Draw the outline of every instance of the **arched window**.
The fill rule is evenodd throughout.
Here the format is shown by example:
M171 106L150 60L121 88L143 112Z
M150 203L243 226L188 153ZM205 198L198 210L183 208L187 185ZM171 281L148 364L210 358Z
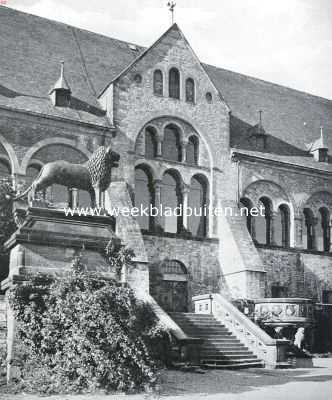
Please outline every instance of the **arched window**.
M10 176L11 174L11 169L10 165L8 161L4 159L0 159L0 177L4 177L6 178Z
M181 161L181 155L180 136L179 132L176 126L172 125L168 125L165 129L164 133L163 148L163 157L168 160L179 161Z
M274 227L275 231L275 240L277 245L280 246L285 247L289 247L290 243L290 214L288 206L284 204L283 204L279 206L277 215L275 221Z
M162 96L163 94L163 74L161 70L156 70L154 71L153 80L153 88L154 94Z
M180 186L180 178L172 171L166 171L164 175L162 180L161 197L161 203L163 207L163 228L165 232L173 233L177 233L181 232L182 228L182 215L179 213L175 214L174 210L182 204L182 198Z
M187 163L197 165L198 163L199 145L199 141L197 137L195 136L190 136L189 140L188 141L186 152L186 159Z
M141 166L135 168L135 207L142 208L150 207L150 203L152 206L154 201L153 184L152 176L148 169ZM137 219L141 229L152 230L153 226L153 221L151 216L147 216L139 212Z
M154 128L151 127L147 127L145 131L145 157L148 158L155 158L157 154L157 140L156 136L157 134Z
M306 207L303 211L305 223L305 228L303 234L303 240L306 245L307 250L312 250L316 248L316 239L314 223L314 216L312 210Z
M181 98L180 97L180 74L177 68L171 68L169 72L169 97L177 99Z
M160 268L162 273L165 274L172 274L183 275L187 275L187 270L185 266L180 262L176 260L164 260L161 264Z
M316 234L317 242L317 249L321 251L329 252L330 250L330 217L329 212L325 207L321 207L319 210L318 217L318 221Z
M254 238L253 219L251 213L252 206L252 202L247 198L246 199L245 197L240 199L240 209L241 215L245 220L248 231L250 235Z
M255 219L255 227L256 239L259 243L269 245L271 244L271 222L272 208L272 204L270 199L266 197L259 198L259 214ZM261 209L264 215L260 215Z
M190 211L191 215L188 216L188 226L189 230L193 236L200 237L205 237L207 232L206 224L207 220L205 211L205 207L207 203L207 182L205 178L200 176L195 176L191 178L190 189L188 200L188 204Z
M41 169L41 166L37 164L30 164L27 168L26 172L26 176L30 178L31 181L38 175Z
M188 78L187 80L186 78L186 84L185 88L186 100L187 102L194 103L195 101L195 84L193 79L192 78Z

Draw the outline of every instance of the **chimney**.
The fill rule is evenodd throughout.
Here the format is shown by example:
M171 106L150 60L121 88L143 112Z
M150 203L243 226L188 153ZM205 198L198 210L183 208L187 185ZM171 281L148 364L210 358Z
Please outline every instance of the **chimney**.
M71 90L65 77L64 72L64 62L62 60L61 64L61 67L60 76L50 91L49 94L53 105L59 107L68 107L70 106L71 96Z

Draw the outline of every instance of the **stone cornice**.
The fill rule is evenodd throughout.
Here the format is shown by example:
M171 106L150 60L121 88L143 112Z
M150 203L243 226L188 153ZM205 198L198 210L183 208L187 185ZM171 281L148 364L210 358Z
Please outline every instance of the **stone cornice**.
M263 163L267 165L272 165L280 169L285 170L289 172L289 169L293 169L295 173L300 173L305 175L309 175L316 174L320 176L325 175L324 178L327 177L329 178L332 177L332 171L328 171L317 168L310 167L277 160L269 159L255 155L251 155L243 153L240 151L232 150L232 157L236 157L237 159L242 161L246 161L250 163L259 162Z

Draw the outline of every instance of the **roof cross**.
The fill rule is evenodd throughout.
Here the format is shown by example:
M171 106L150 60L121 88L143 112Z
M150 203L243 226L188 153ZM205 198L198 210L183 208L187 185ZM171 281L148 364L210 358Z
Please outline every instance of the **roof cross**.
M168 1L167 5L169 9L169 10L171 13L171 23L173 26L174 22L174 9L176 5L176 2L174 1Z

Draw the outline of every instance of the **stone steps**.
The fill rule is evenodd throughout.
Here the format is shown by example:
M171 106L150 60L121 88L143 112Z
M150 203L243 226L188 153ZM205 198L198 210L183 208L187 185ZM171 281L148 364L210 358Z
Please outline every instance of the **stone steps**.
M223 325L211 315L207 314L179 313L169 313L174 320L188 336L203 339L203 343L200 348L201 360L201 365L207 368L227 368L232 369L239 368L262 367L264 363L260 360L246 347Z

